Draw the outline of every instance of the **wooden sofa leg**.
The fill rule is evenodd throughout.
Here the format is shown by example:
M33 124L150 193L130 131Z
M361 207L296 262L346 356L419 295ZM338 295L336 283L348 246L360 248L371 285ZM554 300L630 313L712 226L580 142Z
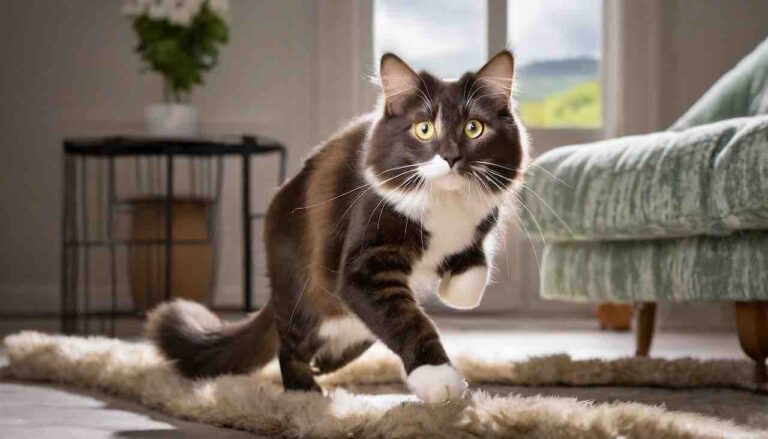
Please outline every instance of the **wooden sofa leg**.
M652 302L641 302L636 305L636 326L635 330L636 346L635 356L640 357L648 357L653 336L655 324L655 318L656 304Z
M768 393L768 374L766 370L766 360L768 357L768 302L737 302L734 304L735 310L736 322L740 344L743 350L749 357L755 361L755 378L757 390L762 393Z

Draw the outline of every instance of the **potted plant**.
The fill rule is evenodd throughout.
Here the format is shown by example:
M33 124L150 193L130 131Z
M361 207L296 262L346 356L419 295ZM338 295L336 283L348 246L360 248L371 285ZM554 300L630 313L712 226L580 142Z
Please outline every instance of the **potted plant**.
M164 137L189 137L198 133L198 110L190 104L190 95L194 86L203 84L204 74L216 66L220 47L228 41L229 31L227 20L228 0L124 0L123 11L130 19L138 40L135 50L144 63L144 70L159 73L163 81L163 102L148 105L144 114L147 133ZM173 296L203 301L209 298L213 283L214 248L210 240L204 241L210 236L212 200L205 197L175 195L171 201L173 238L174 242L170 260L172 269L170 288ZM165 246L155 244L165 237L165 208L163 196L141 195L127 200L131 208L131 240L136 243L154 243L132 245L129 252L131 292L135 307L140 310L150 309L163 300L165 289ZM185 242L199 241L193 245Z
M138 43L135 50L145 64L145 71L153 71L161 75L163 82L163 102L150 105L145 109L145 123L148 133L163 136L192 136L198 132L198 111L190 102L190 94L194 86L203 84L203 75L216 66L220 47L228 41L229 31L227 20L228 0L124 0L123 11L132 21L132 26L138 38Z

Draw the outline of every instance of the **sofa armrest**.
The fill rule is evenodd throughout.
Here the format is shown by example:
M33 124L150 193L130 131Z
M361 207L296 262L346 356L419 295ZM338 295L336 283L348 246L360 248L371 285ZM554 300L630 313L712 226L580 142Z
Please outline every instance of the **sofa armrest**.
M593 241L692 236L706 234L708 230L709 192L711 172L716 157L738 130L751 122L755 118L738 118L700 126L677 132L664 132L613 139L594 143L561 147L547 152L533 162L530 175L522 190L520 215L523 226L532 237L539 237L546 241Z

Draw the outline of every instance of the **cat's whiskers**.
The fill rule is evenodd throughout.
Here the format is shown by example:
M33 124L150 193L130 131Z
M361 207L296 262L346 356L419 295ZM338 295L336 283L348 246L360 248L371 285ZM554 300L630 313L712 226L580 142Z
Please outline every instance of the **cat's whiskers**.
M521 226L527 238L532 250L537 267L538 271L541 272L541 268L538 255L534 241L532 239L531 235L522 219L514 208L509 210L515 215L517 221L515 224Z
M370 187L371 186L370 182L360 186L343 193L339 195L326 200L321 202L316 203L311 205L294 208L291 212L292 214L300 210L305 210L320 206L328 203L332 201L350 194L357 191ZM419 163L399 166L395 167L382 171L374 175L377 177L390 172L397 170L421 166L427 162L421 162Z
M552 178L556 181L559 182L572 189L574 187L573 186L559 178L541 166L537 164L531 162L531 166L535 167L540 170L546 175L550 176Z
M388 179L372 184L355 198L352 202L340 217L338 222L333 230L336 230L336 237L338 237L338 234L341 230L340 226L344 218L351 210L354 206L367 192L376 187L379 187L396 178L412 173L418 172L418 169L414 170L408 170Z
M531 211L523 201L517 194L516 192L508 188L507 187L506 193L511 194L515 201L526 211L533 221L537 228L540 236L541 241L546 245L546 240L543 234L543 230L540 225L538 221ZM489 173L486 173L486 177L487 177L489 181L493 181L493 175ZM486 168L485 171L489 171Z
M521 173L525 175L533 175L534 172L526 168L513 168L505 166L490 162L476 160L474 163L482 164L487 166L491 166L506 170L512 171L517 173Z
M496 213L494 214L494 209L491 209L492 214L493 214L502 239L502 241L504 248L506 266L507 270L508 280L511 279L511 272L509 260L508 249L506 238L505 230L502 228L499 214L498 206L495 206ZM486 188L488 192L488 195L491 199L491 203L493 203L493 196L491 192L489 187L481 180L479 180ZM487 206L488 204L487 197L486 199L484 195L483 199L485 200Z
M508 187L505 187L501 185L494 179L494 175L490 173L491 169L479 167L479 171L484 174L487 180L491 182L495 182L498 188L506 193L512 196L515 201L525 210L533 221L537 228L540 236L541 241L546 245L546 239L544 238L543 231L538 221L535 217L532 212L523 201L517 194L517 192ZM512 182L514 180L507 179ZM519 217L518 215L518 219L521 220ZM501 176L503 178L507 177Z
M352 193L370 186L369 182L368 184L362 185L356 188L350 190L344 193L321 202L316 203L311 205L299 207L294 208L291 212L292 214L297 211L310 209L316 207L326 204L332 201L345 196Z
M538 254L536 249L536 245L531 235L517 211L513 206L509 211L516 217L517 221L515 224L522 228L522 230L525 234L533 253L536 264L540 273L541 269ZM514 192L510 194L516 203L523 203L516 195Z
M292 321L295 313L298 307L299 303L303 296L306 290L309 283L310 277L310 272L308 269L305 283L299 295L293 308L289 318L288 325L287 325L289 330L291 329Z
M380 200L377 204L372 211L366 224L366 226L363 230L363 241L364 238L373 216L374 216L377 209L381 206L381 212L379 215L379 223L377 223L377 231L380 223L381 214L383 211L385 206L381 205L387 200L382 196ZM402 182L393 190L396 191L406 185L415 178L417 179L421 177L418 172L413 172L413 174L411 175ZM365 246L361 246L360 254L362 254Z
M555 210L537 193L532 189L528 187L524 184L521 184L520 187L532 193L555 217L565 228L568 233L573 237L575 235L572 230L569 226ZM504 179L512 183L515 181L491 169L486 169L489 173L499 178ZM529 214L533 217L532 213L529 210ZM527 211L528 210L526 206L525 206Z
M575 237L575 234L569 226L555 210L537 193L532 189L528 187L523 184L521 187L536 196L539 200L560 222L566 229L571 236L571 237Z
M492 166L515 172L519 172L524 171L526 170L522 168L515 168L509 167L495 163L486 161L476 160L475 163L484 164L482 165Z

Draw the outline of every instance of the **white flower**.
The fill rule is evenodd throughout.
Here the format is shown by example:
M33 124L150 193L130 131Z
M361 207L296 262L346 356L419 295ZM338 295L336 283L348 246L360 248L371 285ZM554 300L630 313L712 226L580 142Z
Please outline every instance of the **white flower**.
M148 10L148 14L151 19L158 20L169 19L172 6L173 0L150 0L150 2Z
M124 0L122 8L122 13L130 17L136 17L141 15L147 12L148 7L152 0Z
M229 4L228 0L208 0L208 5L212 11L218 14L223 17L228 13L229 9Z
M171 23L181 26L188 26L200 11L205 0L176 0L172 2L169 18Z

